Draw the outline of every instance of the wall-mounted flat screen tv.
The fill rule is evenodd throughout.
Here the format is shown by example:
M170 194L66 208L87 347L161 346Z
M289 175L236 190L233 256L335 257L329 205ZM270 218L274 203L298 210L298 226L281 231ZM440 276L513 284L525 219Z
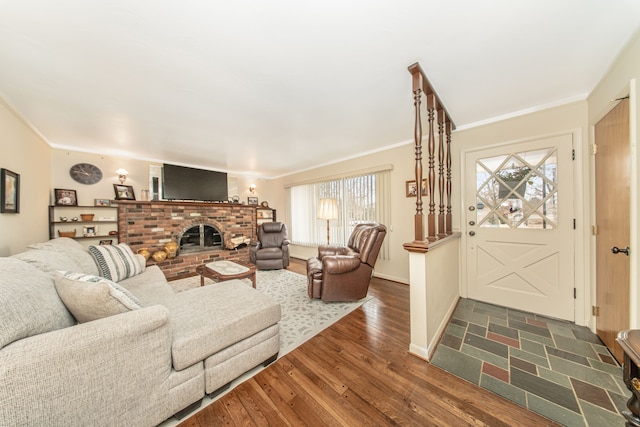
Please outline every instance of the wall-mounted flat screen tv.
M221 202L228 201L227 173L193 168L168 164L163 164L163 197L168 200L177 200L216 201Z

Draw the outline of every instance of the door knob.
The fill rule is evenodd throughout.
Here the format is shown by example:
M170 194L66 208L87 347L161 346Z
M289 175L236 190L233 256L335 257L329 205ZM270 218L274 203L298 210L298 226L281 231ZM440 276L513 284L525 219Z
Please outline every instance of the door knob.
M475 236L476 232L475 234L475 231L469 231L468 235L469 234L471 236Z
M476 207L474 206L470 206L468 207L469 211L475 211Z
M611 250L613 254L623 253L628 256L629 256L629 252L630 248L628 247L621 249L615 246L611 248Z
M475 225L475 221L471 220L473 221L469 221L469 225L471 226L474 226Z

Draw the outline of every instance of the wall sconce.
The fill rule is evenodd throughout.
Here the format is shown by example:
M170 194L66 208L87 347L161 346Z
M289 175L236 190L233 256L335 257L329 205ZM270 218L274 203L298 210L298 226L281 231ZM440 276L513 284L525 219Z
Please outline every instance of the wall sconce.
M125 180L126 181L128 173L125 169L121 168L116 171L117 175L118 173L118 178L121 184L124 184Z
M255 184L251 184L249 187L249 189L250 193L254 194L256 190L256 186Z

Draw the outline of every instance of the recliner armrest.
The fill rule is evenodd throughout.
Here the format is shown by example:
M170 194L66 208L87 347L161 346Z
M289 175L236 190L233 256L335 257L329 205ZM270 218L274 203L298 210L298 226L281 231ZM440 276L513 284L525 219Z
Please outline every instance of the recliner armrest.
M337 256L327 256L322 259L322 263L324 272L330 274L340 274L350 272L355 270L362 264L359 258L351 256L335 255Z
M340 246L319 245L318 248L318 259L322 259L326 256L330 256L345 255L347 248Z

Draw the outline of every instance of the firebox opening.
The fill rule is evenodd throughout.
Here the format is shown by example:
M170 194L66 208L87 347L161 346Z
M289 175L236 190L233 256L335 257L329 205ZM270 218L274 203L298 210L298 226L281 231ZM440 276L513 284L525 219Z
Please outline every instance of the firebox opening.
M205 224L199 224L186 229L182 234L179 240L179 253L190 253L218 249L223 249L223 234L213 226Z

